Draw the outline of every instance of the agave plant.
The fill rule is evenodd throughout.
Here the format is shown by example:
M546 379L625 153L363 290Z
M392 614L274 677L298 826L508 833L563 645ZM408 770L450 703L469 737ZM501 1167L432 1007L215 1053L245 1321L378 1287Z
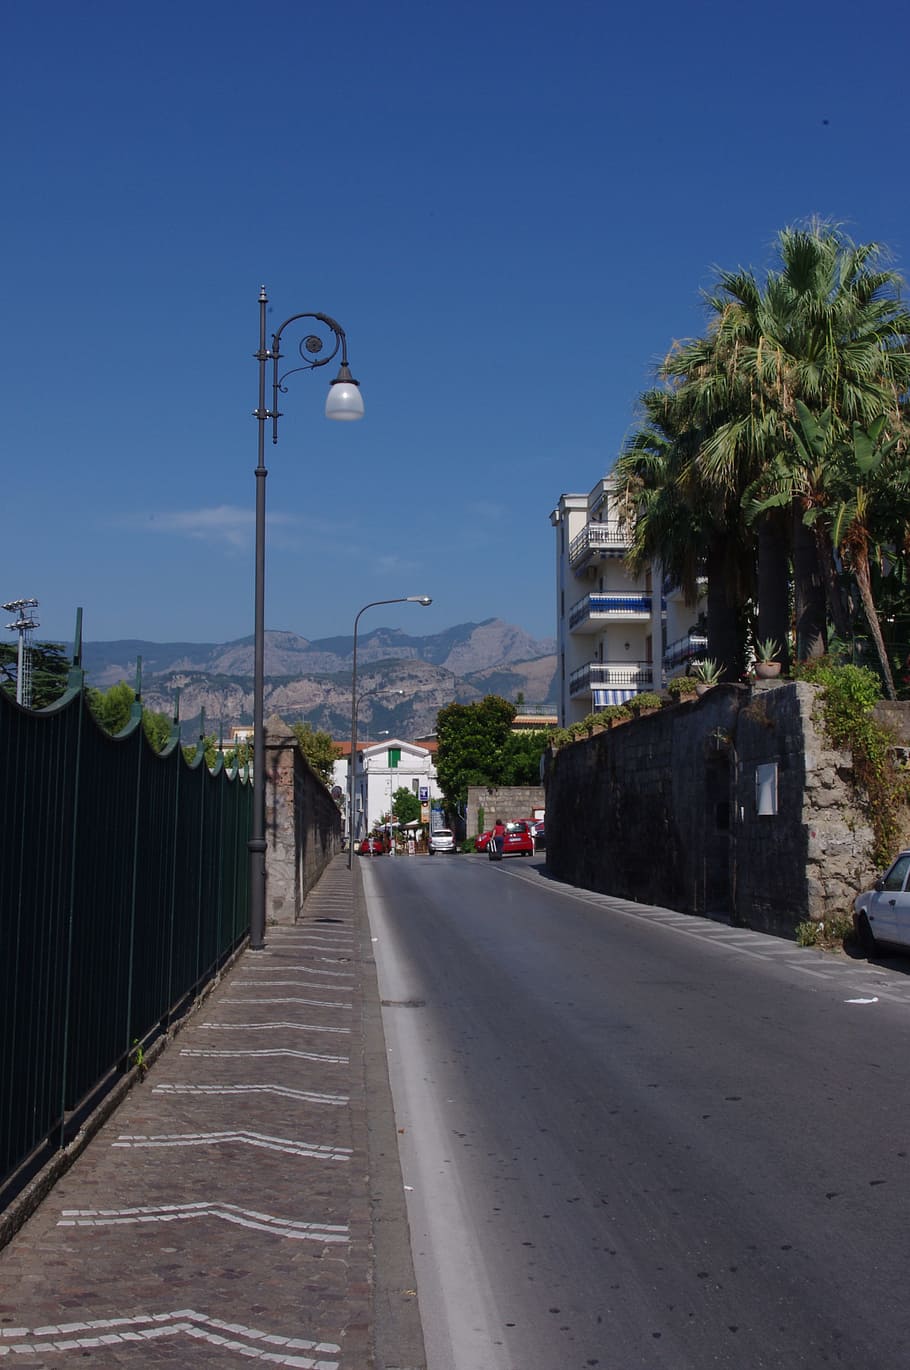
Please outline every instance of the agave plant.
M724 668L722 664L710 658L691 662L691 673L700 684L712 686L718 684Z
M755 647L756 655L759 662L766 663L771 663L777 661L780 655L781 649L780 643L776 639L768 638L762 641L756 642Z

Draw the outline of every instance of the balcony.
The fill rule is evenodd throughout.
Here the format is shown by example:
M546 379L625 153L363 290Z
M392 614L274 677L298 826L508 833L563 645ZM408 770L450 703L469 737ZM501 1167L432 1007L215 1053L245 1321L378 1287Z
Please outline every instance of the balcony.
M624 557L630 545L628 535L617 523L607 523L589 523L573 538L569 548L569 562L573 571L578 572L591 560Z
M606 692L611 695L627 698L639 692L653 687L654 669L651 662L629 662L617 663L592 661L572 672L569 681L569 696L590 695L594 699L595 693ZM619 697L596 699L597 704L604 703L621 702Z
M691 661L703 656L707 648L707 636L691 633L667 646L664 655L664 667L667 672L672 672L686 665Z
M652 595L639 595L592 593L578 601L570 608L568 624L570 631L581 633L593 633L599 631L610 621L637 622L649 622L652 610Z

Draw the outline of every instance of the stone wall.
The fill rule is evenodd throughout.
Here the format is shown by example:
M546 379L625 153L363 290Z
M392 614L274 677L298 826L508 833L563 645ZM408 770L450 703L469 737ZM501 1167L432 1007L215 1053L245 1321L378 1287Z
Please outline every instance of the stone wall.
M587 888L695 913L727 914L736 923L790 936L799 922L850 910L853 893L869 881L871 830L852 790L850 755L830 750L812 721L814 686L788 683L764 687L719 686L699 700L677 704L561 748L549 757L546 777L548 866L560 877ZM759 811L758 767L773 777L762 793L766 809L776 780L776 812Z
M499 817L505 822L531 817L535 811L545 807L545 792L543 786L503 787L471 786L468 790L466 821L466 836L473 837L480 831L478 811L483 810L483 828L490 828Z
M265 725L266 777L266 921L270 924L293 924L299 916L304 899L334 855L341 850L341 814L327 787L313 771L302 754L292 731L279 717L273 716Z

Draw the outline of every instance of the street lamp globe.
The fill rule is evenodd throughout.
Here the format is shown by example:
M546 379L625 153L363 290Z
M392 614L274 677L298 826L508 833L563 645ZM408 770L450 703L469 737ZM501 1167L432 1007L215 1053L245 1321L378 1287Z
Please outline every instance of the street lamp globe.
M331 383L325 406L325 416L330 419L342 421L358 420L364 416L364 405L358 382L352 376L347 363L342 363L338 375Z

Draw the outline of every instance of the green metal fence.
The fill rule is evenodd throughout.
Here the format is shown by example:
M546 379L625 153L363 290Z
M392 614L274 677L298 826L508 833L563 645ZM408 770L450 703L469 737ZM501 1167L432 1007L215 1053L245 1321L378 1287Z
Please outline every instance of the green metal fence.
M163 1029L249 932L247 845L252 813L252 786L219 766L210 772L199 748L195 762L187 764L177 736L157 755L145 739L138 706L128 727L113 738L92 718L78 670L61 701L42 712L22 708L0 690L0 1189L24 1163L67 1141L71 1121L93 1094L128 1066L135 1047Z

